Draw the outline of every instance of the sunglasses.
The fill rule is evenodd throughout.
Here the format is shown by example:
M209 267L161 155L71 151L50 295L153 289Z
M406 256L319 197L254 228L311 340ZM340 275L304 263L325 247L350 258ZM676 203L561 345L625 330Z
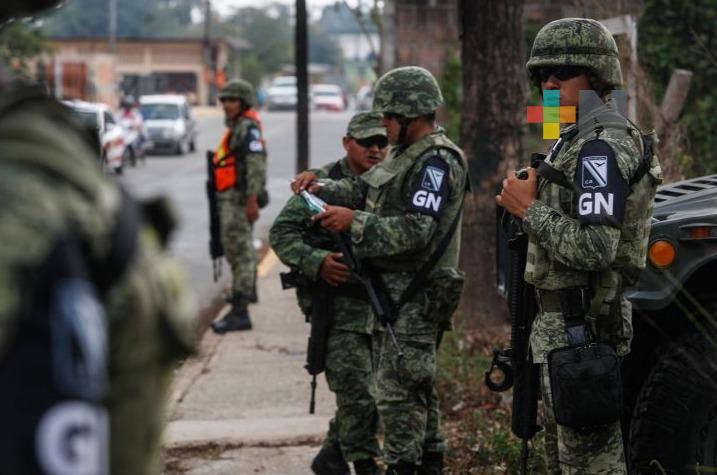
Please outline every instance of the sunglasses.
M388 138L383 136L370 136L372 137L362 138L361 139L355 138L354 139L360 146L367 149L373 147L371 146L377 145L379 149L385 148L388 144Z
M550 67L544 67L536 69L536 76L541 82L545 82L552 76L561 81L565 81L578 76L584 72L584 68L577 66L552 66Z
M399 114L394 113L390 112L385 112L384 111L383 116L386 120L393 120L391 119L400 120L402 117L404 117Z
M221 103L230 102L239 102L240 100L239 98L225 97L224 98L220 98L219 100Z

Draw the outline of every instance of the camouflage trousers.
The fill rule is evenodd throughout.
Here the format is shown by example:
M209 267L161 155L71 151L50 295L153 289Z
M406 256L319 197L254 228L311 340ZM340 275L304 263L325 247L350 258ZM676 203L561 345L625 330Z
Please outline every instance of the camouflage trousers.
M399 334L398 339L404 356L400 362L395 348L388 333L380 329L374 333L374 350L376 370L376 402L385 433L383 459L388 464L394 464L402 460L416 465L420 464L424 452L446 452L446 445L440 427L439 399L435 386L436 364L436 346L438 331L427 338L425 334L417 338Z
M545 409L545 436L546 458L549 474L577 475L621 475L627 473L624 454L621 429L619 421L609 426L589 431L579 431L556 424L553 409L553 401L547 364L540 364L541 386L541 391Z
M333 328L329 336L326 359L326 377L329 387L336 397L337 408L334 418L330 421L329 430L323 446L335 445L340 447L344 458L348 462L380 456L380 451L377 439L378 423L378 415L373 395L372 380L372 360L371 335Z
M256 302L256 278L257 256L253 244L253 225L248 222L243 205L239 199L239 193L235 190L228 190L218 194L218 200L221 225L221 242L228 262L232 272L232 292L244 299L246 304Z

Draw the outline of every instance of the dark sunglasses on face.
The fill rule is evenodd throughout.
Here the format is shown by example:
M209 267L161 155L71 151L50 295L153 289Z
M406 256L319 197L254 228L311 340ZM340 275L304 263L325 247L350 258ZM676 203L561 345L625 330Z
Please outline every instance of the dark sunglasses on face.
M538 79L542 82L546 82L553 75L558 81L565 81L578 76L584 72L584 68L577 66L552 66L550 67L544 67L537 69L536 74Z
M398 114L389 112L385 112L384 111L383 116L386 120L390 120L394 119L396 120L400 120L402 116Z
M241 100L239 98L235 98L225 97L219 99L221 103L230 102L237 102Z
M388 145L388 141L387 137L381 136L373 136L359 139L357 138L354 139L361 147L366 148L370 148L375 145L377 145L379 149L383 149Z

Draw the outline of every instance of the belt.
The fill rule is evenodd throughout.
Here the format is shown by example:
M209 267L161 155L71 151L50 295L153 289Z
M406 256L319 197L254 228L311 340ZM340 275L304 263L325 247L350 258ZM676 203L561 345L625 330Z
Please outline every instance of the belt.
M573 288L554 290L548 290L536 289L536 298L541 312L558 312L569 318L583 317L590 307L590 289L586 287Z
M342 284L332 290L332 296L337 297L341 297L358 299L368 301L368 296L365 289L363 285L359 284L351 283Z

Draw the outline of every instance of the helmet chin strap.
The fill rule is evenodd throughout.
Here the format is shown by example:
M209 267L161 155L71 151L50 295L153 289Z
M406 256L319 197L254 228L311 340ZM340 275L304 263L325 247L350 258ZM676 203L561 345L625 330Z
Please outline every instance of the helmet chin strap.
M400 126L400 130L397 145L401 146L406 144L407 129L410 124L414 119L408 118L403 116L398 119Z

